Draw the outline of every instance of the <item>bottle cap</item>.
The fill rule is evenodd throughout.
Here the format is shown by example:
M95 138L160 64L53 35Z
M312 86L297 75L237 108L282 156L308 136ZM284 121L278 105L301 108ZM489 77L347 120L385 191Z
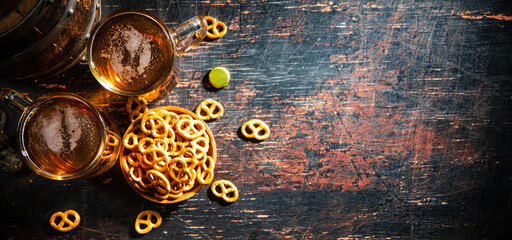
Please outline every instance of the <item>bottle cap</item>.
M209 74L209 81L212 86L216 88L222 88L228 85L228 84L230 80L230 74L228 70L226 68L218 66L212 69Z

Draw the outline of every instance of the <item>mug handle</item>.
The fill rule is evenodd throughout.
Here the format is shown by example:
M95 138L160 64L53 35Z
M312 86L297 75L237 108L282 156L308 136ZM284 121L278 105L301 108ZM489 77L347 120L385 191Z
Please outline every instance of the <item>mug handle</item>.
M180 54L181 55L194 47L205 38L207 31L208 26L206 20L201 16L196 16L176 26L169 29L172 37L174 37L177 43L177 47Z
M19 92L9 88L3 88L0 94L0 99L4 102L18 110L22 112L32 103L32 100L26 96L25 96Z

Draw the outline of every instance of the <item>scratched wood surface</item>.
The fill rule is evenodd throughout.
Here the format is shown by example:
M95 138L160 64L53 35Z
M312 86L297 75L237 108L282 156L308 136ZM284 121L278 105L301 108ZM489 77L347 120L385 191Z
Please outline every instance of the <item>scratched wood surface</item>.
M512 98L512 4L506 0L419 1L415 0L347 1L324 0L314 1L229 1L140 1L102 0L103 14L124 8L145 9L172 26L195 15L212 15L225 22L229 28L227 35L217 41L204 42L183 56L181 79L174 91L150 106L177 105L191 110L206 97L222 102L227 112L222 118L208 124L216 138L219 156L215 173L217 179L230 179L242 192L238 201L226 206L209 198L205 189L187 201L172 205L155 204L138 196L126 183L117 165L101 176L87 180L53 181L39 177L25 166L16 174L0 173L0 238L5 239L196 239L355 239L359 238L464 239L502 239L510 234L509 218L512 214L511 164ZM14 88L34 98L51 91L75 92L96 102L109 112L123 131L128 125L124 104L126 100L102 89L85 65L78 65L65 73L47 81L0 82L0 86ZM238 137L237 130L244 121L258 117L270 125L272 133L269 139L259 143L248 142ZM65 234L55 232L48 223L52 212L75 208L81 215L82 221L77 229ZM144 209L158 210L164 217L162 226L142 237L133 230L134 218ZM232 82L223 90L211 91L203 86L203 79L210 69L221 64L232 73ZM11 119L8 132L14 133L15 122Z

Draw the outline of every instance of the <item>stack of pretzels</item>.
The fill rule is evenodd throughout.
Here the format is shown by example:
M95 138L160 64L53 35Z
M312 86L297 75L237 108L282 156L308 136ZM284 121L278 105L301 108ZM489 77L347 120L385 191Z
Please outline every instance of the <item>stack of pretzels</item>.
M170 203L179 202L189 198L199 191L202 187L211 183L213 179L216 156L216 145L212 134L205 123L193 113L185 109L172 106L166 106L149 110L133 121L127 130L123 138L120 156L120 164L122 171L130 186L136 190L139 194L148 199L160 203Z

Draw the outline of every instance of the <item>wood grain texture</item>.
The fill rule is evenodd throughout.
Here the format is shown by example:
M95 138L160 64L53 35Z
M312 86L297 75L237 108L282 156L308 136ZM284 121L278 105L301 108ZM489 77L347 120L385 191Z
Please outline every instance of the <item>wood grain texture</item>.
M203 99L212 98L222 103L227 113L221 118L208 124L216 138L219 151L215 179L228 179L236 184L241 193L239 201L226 206L210 199L205 188L190 200L174 205L154 204L136 195L125 181L117 165L107 173L92 179L61 182L43 179L25 167L17 174L0 173L0 234L3 238L104 239L140 238L145 239L395 239L499 239L510 234L510 225L505 223L512 213L511 165L512 101L512 5L506 0L432 1L398 0L364 1L234 1L140 1L102 0L103 14L122 8L145 9L162 19L170 27L196 15L211 15L225 22L229 29L227 35L219 40L203 42L183 56L181 78L173 92L150 106L175 105L193 110ZM71 91L93 100L110 113L123 131L128 125L124 98L107 92L94 79L86 64L78 66L50 80L25 82L0 82L0 87L12 87L34 98L51 91ZM256 143L243 140L236 133L244 121L257 117L267 122L272 131L269 139ZM73 208L82 215L82 221L77 229L65 234L56 233L47 223L52 213ZM163 225L142 237L133 230L134 218L144 209L158 210L164 218ZM203 86L203 79L211 68L222 65L230 70L232 79L227 88L212 92ZM12 120L9 132L14 133Z

